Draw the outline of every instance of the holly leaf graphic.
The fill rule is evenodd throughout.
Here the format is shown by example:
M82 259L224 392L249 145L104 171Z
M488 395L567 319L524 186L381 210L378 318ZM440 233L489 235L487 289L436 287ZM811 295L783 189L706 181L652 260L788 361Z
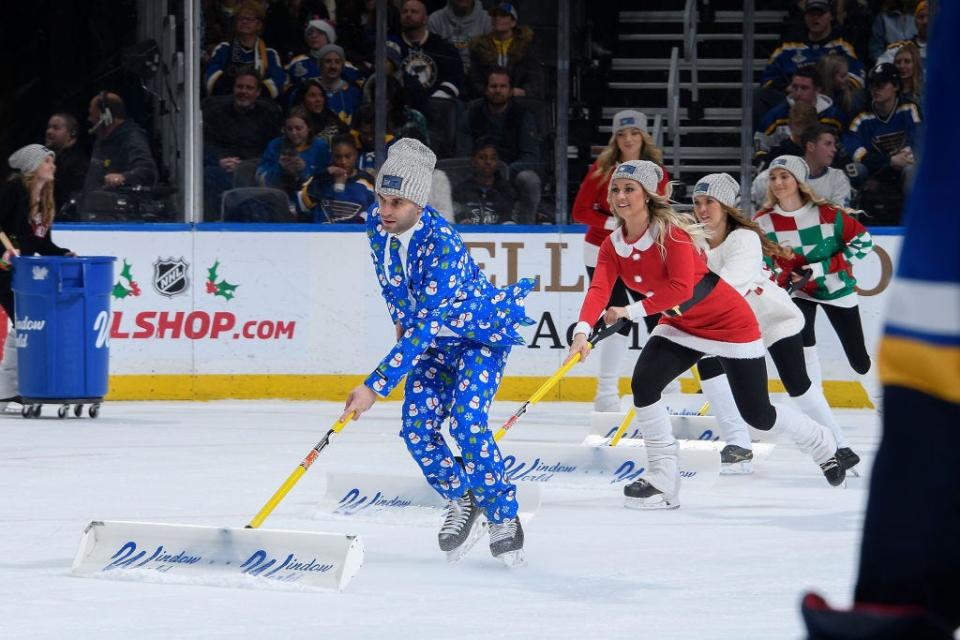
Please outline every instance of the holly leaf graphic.
M112 291L112 296L117 299L122 299L128 296L131 292L118 282L115 285Z
M208 269L208 280L212 282L216 282L218 276L217 271L219 264L219 260L216 260L214 264Z
M234 298L234 292L239 285L231 284L224 280L217 284L217 291L215 295L224 297L225 299L229 300Z
M132 265L125 260L124 260L123 264L123 268L120 274L120 278L125 279L132 282L132 274L131 269Z

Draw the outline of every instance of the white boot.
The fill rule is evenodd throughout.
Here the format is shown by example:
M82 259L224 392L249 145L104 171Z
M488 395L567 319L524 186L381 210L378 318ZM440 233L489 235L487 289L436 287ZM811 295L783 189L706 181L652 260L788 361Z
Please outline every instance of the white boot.
M643 434L649 466L641 478L624 487L625 505L630 508L647 509L673 509L679 507L679 499L680 480L677 442L673 435L670 418L665 403L662 400L643 408L635 407L638 428Z
M832 432L829 428L814 421L806 415L787 405L775 404L777 414L774 429L783 432L818 464L830 484L836 486L843 484L845 475L844 469L836 459L837 444Z
M791 398L801 411L818 423L828 427L833 434L839 448L848 447L842 432L819 386L813 384L804 394Z
M620 412L619 382L620 378L620 366L624 355L628 349L629 337L616 333L602 340L599 345L600 354L600 370L598 375L597 390L594 402L594 410L598 412Z
M18 358L16 343L16 331L11 327L8 333L3 346L3 359L0 365L0 400L15 397L19 395L17 362Z
M740 415L726 375L722 375L700 381L704 396L709 402L717 421L720 438L727 444L721 452L721 474L752 474L752 447L748 425Z

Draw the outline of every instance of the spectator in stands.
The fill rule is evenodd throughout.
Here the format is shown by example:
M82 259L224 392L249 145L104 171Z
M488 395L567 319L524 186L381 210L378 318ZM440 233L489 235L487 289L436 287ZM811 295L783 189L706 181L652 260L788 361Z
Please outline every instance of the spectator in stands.
M861 113L854 119L844 140L844 145L854 163L854 186L862 185L862 198L868 199L869 206L861 200L861 207L884 222L896 224L899 220L899 204L902 200L906 186L912 175L916 161L913 150L917 128L921 121L919 108L913 102L903 102L900 98L900 78L895 66L886 62L872 68L868 77L868 87L872 100L871 109ZM880 215L871 209L884 205L883 201L892 199L898 202L886 209L891 213Z
M543 97L543 78L534 33L528 26L518 26L517 12L513 4L502 2L493 6L489 11L492 21L492 27L489 34L475 38L470 44L471 72L470 76L472 89L476 95L483 95L487 71L496 66L506 68L510 74L512 85L512 96Z
M849 70L849 64L847 58L834 52L820 57L815 66L816 75L822 84L823 93L831 97L834 103L843 113L847 123L865 107L866 103L863 92L852 87L847 81Z
M901 83L901 99L922 106L923 79L924 70L919 50L915 42L905 42L898 50L894 59L894 64L898 71Z
M395 42L389 40L386 44L386 56L387 60L386 73L402 84L407 105L423 114L429 113L430 109L429 96L417 78L404 70L401 65L402 60L400 46ZM375 75L371 75L365 81L362 88L364 102L369 102L373 100L373 89L375 85Z
M834 127L838 130L845 130L849 123L847 116L834 104L832 99L823 93L823 88L814 67L808 66L796 70L787 91L787 101L771 109L762 119L761 128L757 133L759 150L766 151L791 137L789 122L790 110L796 102L803 102L815 107L818 120L823 124Z
M797 102L791 108L788 121L788 137L781 139L778 144L766 150L761 149L755 154L754 163L758 170L763 168L769 161L782 155L790 155L803 156L803 150L799 140L807 128L819 123L816 108L805 102Z
M901 46L907 42L911 42L918 48L921 60L925 62L926 58L927 35L929 27L929 11L926 0L921 0L917 4L915 11L916 34L912 39L891 43L877 60L878 63L889 62L894 62L896 54Z
M266 3L266 12L262 37L279 52L282 60L290 60L295 56L307 51L302 37L305 25L312 21L326 21L329 25L330 15L325 0L274 0ZM330 43L334 42L332 37Z
M830 202L845 208L850 208L851 188L849 179L844 171L832 167L837 153L839 134L835 128L816 123L806 129L800 139L800 145L804 151L803 157L809 168L808 183L818 195ZM764 170L752 183L752 198L755 206L760 207L766 200L769 181L769 170Z
M464 80L463 64L459 53L450 43L437 34L429 31L427 27L427 8L422 0L403 0L400 18L401 36L391 36L391 40L399 44L402 58L401 68L417 78L430 97L459 98L463 90Z
M428 25L429 30L437 34L451 43L460 54L465 74L470 74L470 51L469 46L472 39L487 34L491 28L491 19L480 0L449 0L444 7L430 14Z
M214 50L205 70L205 85L208 95L224 95L232 92L234 78L241 67L252 67L259 75L271 98L277 99L285 84L286 75L278 54L274 49L268 48L266 43L260 36L265 15L263 5L255 0L246 0L239 7L234 15L234 38L232 42L221 42Z
M854 89L863 87L863 65L852 46L833 25L832 6L830 0L807 0L804 6L804 21L806 29L806 38L801 41L785 41L773 52L761 77L761 89L756 92L755 102L756 126L759 127L759 120L773 107L784 100L783 92L797 68L816 64L820 57L834 52L847 58L849 69L847 81Z
M135 122L126 119L126 106L118 94L102 92L90 100L88 111L88 120L96 137L84 183L84 192L99 190L112 190L124 187L144 187L151 188L155 185L158 175L157 167L152 155L146 134Z
M588 225L583 247L583 256L588 276L591 281L597 264L600 246L617 225L616 218L611 212L608 195L611 176L620 163L633 160L646 160L661 166L662 178L657 188L658 195L668 196L669 175L663 167L663 154L647 132L647 116L640 111L623 110L613 115L612 134L606 146L592 165L580 186L572 208L573 221ZM622 358L627 349L627 340L633 329L631 325L622 328L618 333L601 342L600 368L594 404L595 411L619 411L618 387ZM607 306L627 306L631 301L628 297L628 289L618 279ZM647 330L652 331L660 316L656 314L644 318ZM642 295L629 292L633 302L642 299Z
M917 30L915 17L907 8L907 4L913 4L913 0L885 0L882 4L881 9L874 19L869 47L869 55L871 60L877 60L886 50L888 46L896 42L909 40L917 35Z
M293 104L299 102L301 93L305 82L311 79L321 77L323 65L321 51L325 51L326 45L336 44L336 33L333 27L325 20L316 19L309 22L306 28L304 37L307 47L306 53L293 57L286 68L287 84L284 90ZM363 77L359 70L346 61L340 75L345 81L358 85L362 85Z
M327 99L325 90L319 78L312 78L305 82L300 92L300 105L306 109L311 131L330 145L334 137L341 134L348 134L350 130L349 126L339 117L327 108Z
M371 103L365 103L359 108L352 124L352 134L356 142L358 150L358 159L357 163L358 169L366 171L372 175L376 175L375 139L375 106ZM391 124L388 117L385 136L385 149L387 149L398 139L391 128Z
M49 118L45 134L45 145L56 154L56 179L54 183L54 195L56 210L61 217L64 212L64 206L70 202L71 196L82 191L89 164L89 157L77 142L78 130L78 122L73 115L66 113L55 113Z
M465 133L475 143L482 138L490 138L495 142L500 159L507 163L510 170L510 180L519 195L517 222L521 224L534 224L540 199L541 180L537 172L540 167L540 148L536 123L532 113L512 99L511 83L508 71L502 67L495 67L488 72L484 98L471 103L464 123Z
M304 109L300 106L291 108L285 122L282 136L271 141L263 155L257 171L258 180L265 186L280 189L286 192L293 203L307 180L317 172L330 164L330 152L327 143L321 138L313 136L309 126L309 117Z
M337 115L340 119L349 124L362 99L362 93L359 87L355 84L346 80L343 76L345 62L344 51L339 45L331 44L325 46L316 53L321 65L321 73L319 81L325 92L327 101L327 108Z
M218 216L222 193L234 185L234 172L242 162L261 157L268 144L280 128L280 110L271 100L260 101L261 89L259 74L249 68L240 70L235 77L232 100L226 100L220 97L209 98L203 102L204 206L208 220Z
M376 46L376 2L369 0L346 0L337 3L337 30L338 43L344 48L347 59L366 76L373 72ZM387 2L387 35L397 35L400 30L399 12L392 2Z
M357 169L358 154L353 137L347 134L335 137L331 145L332 161L328 167L320 169L317 174L305 183L298 196L298 204L300 211L307 214L313 222L320 223L351 222L364 222L367 208L375 201L374 184L374 177L367 172Z
M453 194L455 221L459 224L515 224L515 212L516 194L506 177L498 169L499 160L496 144L492 139L481 139L477 144L472 156L472 175L454 187Z
M388 88L386 106L388 125L388 129L394 133L399 138L415 138L429 147L431 143L426 117L421 111L407 106L405 89L395 77L389 75L386 82ZM375 87L373 85L371 99L375 98Z

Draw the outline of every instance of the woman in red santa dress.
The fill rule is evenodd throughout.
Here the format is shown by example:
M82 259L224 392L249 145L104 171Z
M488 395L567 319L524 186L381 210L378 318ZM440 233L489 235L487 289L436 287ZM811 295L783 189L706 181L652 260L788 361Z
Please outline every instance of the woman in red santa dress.
M611 210L621 223L601 245L595 274L582 306L569 353L585 359L591 350L586 337L601 314L608 325L624 317L636 322L653 313L664 314L637 360L631 382L638 429L643 433L649 464L644 476L625 487L626 507L667 509L679 507L678 447L661 393L666 385L706 354L717 356L726 372L740 414L747 423L757 429L783 431L814 459L831 485L839 486L846 474L835 458L837 444L830 430L789 406L770 404L763 344L755 314L740 294L706 267L706 231L691 218L677 213L655 191L663 173L655 163L631 160L618 166L611 179L609 198ZM604 308L618 277L628 287L645 295L645 299L627 306Z

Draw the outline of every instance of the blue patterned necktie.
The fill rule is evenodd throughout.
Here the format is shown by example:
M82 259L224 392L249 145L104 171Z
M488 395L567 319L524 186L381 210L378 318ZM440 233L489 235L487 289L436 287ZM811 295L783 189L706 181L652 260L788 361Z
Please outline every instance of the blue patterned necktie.
M401 243L398 237L394 235L390 236L389 247L390 265L389 269L391 282L395 276L399 275L401 279L405 279L405 275L404 268L400 254Z

